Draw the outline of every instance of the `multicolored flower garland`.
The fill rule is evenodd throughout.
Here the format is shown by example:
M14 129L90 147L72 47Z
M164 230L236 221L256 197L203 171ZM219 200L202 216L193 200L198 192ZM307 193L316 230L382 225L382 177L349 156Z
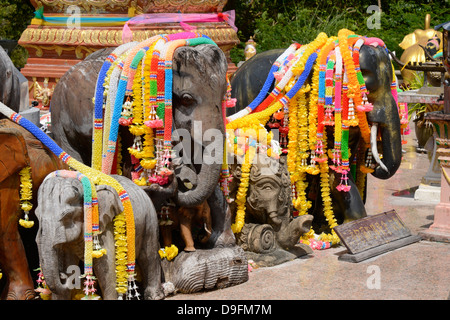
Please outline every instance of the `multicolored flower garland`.
M142 157L140 165L148 170L155 168L162 179L157 181L148 179L146 183L164 183L164 178L169 174L168 161L171 155L172 112L171 108L172 80L172 59L175 49L181 46L195 46L201 44L217 45L211 39L203 35L191 32L184 32L179 34L159 35L140 43L127 43L115 49L108 57L102 67L97 81L94 101L93 140L93 149L92 168L80 163L65 152L50 138L31 123L4 105L0 104L0 112L29 131L65 163L84 177L91 183L91 193L94 185L105 184L112 186L117 192L125 210L114 218L114 236L116 244L116 289L121 300L125 293L129 299L131 291L137 289L135 282L135 250L134 217L130 199L120 183L108 175L113 172L113 163L121 159L117 152L120 147L118 132L118 125L128 125L131 133L137 137L144 135L144 149L135 154ZM97 254L88 245L86 262L87 292L92 294L93 277L90 272L90 259ZM162 258L172 259L178 254L178 248L171 246L162 251ZM152 75L147 78L148 61ZM86 191L88 185L80 178ZM154 139L164 143L154 145ZM86 208L91 221L91 209ZM24 209L31 209L29 205L24 204ZM23 177L27 176L28 171L23 171ZM148 94L151 94L151 100L147 102ZM224 99L226 105L232 99ZM22 191L26 193L27 188L23 186ZM148 53L152 58L145 58ZM24 201L30 197L24 196Z

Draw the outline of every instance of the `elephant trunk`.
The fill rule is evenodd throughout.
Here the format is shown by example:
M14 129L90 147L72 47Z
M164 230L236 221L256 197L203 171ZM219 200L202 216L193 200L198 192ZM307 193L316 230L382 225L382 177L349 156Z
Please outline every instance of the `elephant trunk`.
M307 215L303 215L296 218L291 221L287 224L283 225L282 229L277 233L277 241L280 246L285 249L291 249L295 247L298 243L301 236L309 231L312 223L313 216L308 214Z
M197 206L203 203L211 194L214 190L219 180L221 167L220 163L207 164L203 163L201 167L200 171L197 176L198 183L196 187L192 189L185 192L179 191L177 197L177 204L182 207L192 207Z
M45 278L46 284L52 293L59 295L68 289L62 283L60 277L60 266L59 262L61 255L59 251L60 245L65 242L62 238L63 236L54 237L49 235L48 232L53 233L51 227L46 227L46 221L41 221L36 240L38 245L40 265ZM49 239L57 239L56 242Z
M45 278L46 284L52 293L59 295L68 289L61 283L60 274L58 256L58 249L50 245L42 245L40 252L40 264Z

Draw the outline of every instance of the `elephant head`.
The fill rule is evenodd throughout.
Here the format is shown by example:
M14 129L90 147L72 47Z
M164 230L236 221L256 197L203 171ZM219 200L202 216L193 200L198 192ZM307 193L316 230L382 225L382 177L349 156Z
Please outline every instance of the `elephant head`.
M181 141L173 147L179 151L180 159L176 159L176 174L178 182L178 190L175 198L178 205L182 207L192 207L200 205L211 195L219 180L223 155L224 131L225 133L222 111L222 100L226 92L226 80L227 64L225 55L218 47L211 45L201 45L194 47L181 47L176 50L173 60L173 123L174 133L173 140Z
M40 264L48 286L52 293L59 295L67 294L70 286L62 281L60 275L70 265L78 265L78 261L83 257L84 239L84 209L83 188L80 181L72 178L54 177L47 177L41 185L38 192L38 205L36 209L36 215L39 221L39 228L36 238L40 259ZM100 232L104 231L106 226L111 222L115 215L124 210L115 190L108 186L102 186L97 187L97 193L99 205L99 224Z
M287 223L289 219L291 208L291 192L289 175L284 157L276 160L271 158L266 155L258 155L258 162L253 165L250 172L250 182L247 197L247 203L249 208L249 212L257 222L270 224L277 232L282 225Z
M402 152L401 149L401 137L400 122L397 104L391 90L391 86L393 75L392 65L388 54L385 48L378 46L365 45L361 47L360 58L360 66L368 92L369 90L368 99L373 105L373 110L367 113L367 117L368 121L371 126L371 148L374 158L378 165L372 174L376 177L382 179L387 179L394 175L401 163ZM382 161L379 153L382 152ZM377 139L380 135L381 140Z
M18 72L8 55L2 47L0 47L0 74L2 78L0 82L0 101L11 108L16 112L18 112L20 108L20 86L19 79L16 73ZM0 117L3 117L2 114Z

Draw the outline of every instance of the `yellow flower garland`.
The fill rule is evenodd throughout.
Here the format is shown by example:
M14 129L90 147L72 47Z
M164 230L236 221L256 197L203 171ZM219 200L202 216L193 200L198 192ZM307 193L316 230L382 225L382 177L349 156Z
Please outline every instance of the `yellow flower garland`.
M167 246L164 248L159 250L158 252L160 256L161 260L165 258L169 261L173 260L178 254L178 248L174 245L173 244L169 247Z
M297 210L299 215L307 214L309 209L312 206L311 201L308 201L306 195L306 191L308 184L306 180L306 173L308 153L308 119L307 110L306 93L310 91L310 86L308 85L300 89L299 93L296 95L297 99L297 119L298 123L297 148L295 152L297 153L295 172L296 176L294 180L296 193L297 197L293 201L293 207Z
M32 209L32 205L30 201L32 198L32 185L31 172L31 168L32 167L28 166L24 168L19 172L20 178L20 186L21 208L24 212L24 219L20 219L19 222L20 225L25 228L30 228L34 226L34 221L30 221L28 215Z
M250 171L253 160L256 153L256 149L254 146L250 146L245 154L244 161L241 168L241 179L239 187L237 192L235 201L237 205L236 217L235 218L235 223L231 225L232 233L239 233L242 229L245 223L246 196L249 184L250 175Z

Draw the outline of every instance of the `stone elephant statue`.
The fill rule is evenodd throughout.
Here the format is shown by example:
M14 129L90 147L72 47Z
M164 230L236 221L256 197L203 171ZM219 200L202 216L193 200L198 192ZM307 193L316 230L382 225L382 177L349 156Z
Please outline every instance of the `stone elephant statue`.
M195 243L195 247L203 249L184 255L182 251L171 264L171 269L184 268L183 262L198 255L206 256L213 255L210 250L230 250L225 256L233 261L234 268L241 274L234 278L228 275L213 274L214 282L209 281L209 286L220 279L227 278L227 285L247 280L246 265L242 250L236 244L234 235L231 231L231 213L219 185L225 131L222 108L223 99L227 90L227 61L224 53L217 46L210 44L201 44L194 46L181 46L174 51L172 62L172 146L175 151L170 165L174 173L170 176L168 185L161 186L156 183L149 186L141 186L151 198L158 215L164 207L171 203L178 208L188 208L191 213L196 214L193 208L208 204L210 215L210 234L205 243ZM99 72L110 51L103 50L94 53L70 69L60 80L56 86L52 98L51 106L52 114L52 129L57 143L72 156L90 166L92 160L93 114L94 107L92 100L95 94L96 83ZM120 126L119 130L122 146L122 175L131 178L134 165L127 149L133 145L133 137L127 127ZM174 272L163 266L166 279L190 288L177 288L190 292L201 289L205 284L204 273L198 273L198 284L192 290L192 284L174 279ZM202 158L202 153L205 149L214 150L218 162L206 163ZM183 219L179 221L187 229L204 228L193 223L192 219ZM188 263L194 272L201 270L196 264ZM216 132L216 139L209 137L207 132ZM83 74L83 84L79 85L79 74ZM184 242L179 242L181 250L185 246ZM187 275L181 271L177 273L182 277Z
M386 179L392 177L400 166L402 156L400 122L397 104L391 89L393 81L393 71L389 56L385 47L378 45L361 45L359 53L359 64L368 92L367 99L373 106L372 111L366 113L368 123L370 127L370 148L373 152L375 161L372 174L375 178ZM232 97L237 99L236 107L226 111L228 117L245 108L258 96L272 66L277 59L286 50L276 49L257 54L243 64L237 71L231 79ZM351 187L348 192L342 192L336 189L343 174L329 170L329 180L334 214L338 224L365 217L366 213L364 205L366 195L365 186L356 186L356 174L362 174L358 170L348 175L348 183ZM307 174L308 187L306 194L307 198L312 204L307 212L314 216L313 224L314 230L321 230L327 225L323 211L320 180L319 176ZM349 130L348 144L350 156L349 163L354 160L362 143L360 128L351 126ZM332 149L334 144L332 127L325 126L328 150ZM310 84L312 76L312 71L305 83ZM273 83L268 93L275 87ZM268 122L267 129L271 129ZM332 165L330 159L328 165Z
M64 273L69 266L78 266L83 257L84 251L83 185L78 179L49 175L44 181L39 189L38 200L36 215L39 221L39 229L36 239L39 252L41 268L47 285L51 291L53 300L70 300L73 284L62 281L60 274ZM136 262L142 277L142 293L145 299L163 299L164 295L161 284L161 267L159 255L158 222L153 204L145 192L130 180L122 176L112 175L126 190L132 202L135 224L135 240ZM102 248L106 249L106 254L93 260L94 273L101 291L101 295L104 300L117 300L118 296L116 289L115 242L113 221L116 215L124 210L118 194L111 186L100 185L96 187L99 207L99 234L98 239Z
M34 240L37 227L24 230L19 230L18 222L21 215L20 177L19 172L27 166L31 167L32 192L33 198L31 202L33 207L29 215L30 219L35 221L34 210L37 203L36 199L38 188L49 172L67 167L55 156L37 139L29 132L19 125L8 119L0 119L0 187L2 191L0 195L0 264L6 279L6 285L2 297L8 299L34 299L34 284L29 270L38 267L37 249Z
M19 112L20 108L21 91L20 90L20 82L18 76L18 72L19 72L12 62L8 55L2 47L0 47L0 74L2 78L0 86L0 101L11 108L16 112ZM1 114L0 117L4 117Z
M202 149L208 148L218 151L214 158L222 159L223 140L211 141L203 139L205 132L213 128L223 137L225 132L221 105L227 89L226 75L227 67L226 57L218 47L209 44L192 47L181 47L175 50L173 61L173 142L175 149L181 150L182 157L172 159L176 178L168 187L162 188L156 185L143 187L150 195L157 211L159 211L168 198L172 199L178 207L190 207L199 206L207 200L218 186L221 169L221 162L207 164L196 158L195 145ZM92 155L92 122L93 108L92 99L98 74L105 59L111 51L103 49L92 54L69 70L60 80L55 87L51 102L52 122L52 130L57 144L78 160L90 166ZM120 127L123 144L122 150L123 168L123 175L131 178L132 165L130 156L126 151L133 143L132 138L126 127ZM213 233L210 243L219 239ZM223 214L211 210L211 215ZM80 85L80 74L84 75ZM232 243L235 239L229 239L227 243Z

